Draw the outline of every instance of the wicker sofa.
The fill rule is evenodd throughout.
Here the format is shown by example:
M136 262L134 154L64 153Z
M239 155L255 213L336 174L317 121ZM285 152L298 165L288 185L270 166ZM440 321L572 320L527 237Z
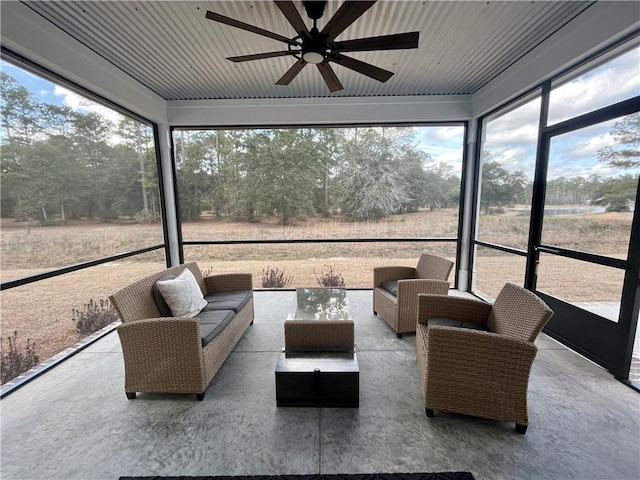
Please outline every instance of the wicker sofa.
M244 273L215 275L204 278L195 262L166 269L146 277L120 290L109 298L122 322L117 329L122 347L125 367L125 393L129 399L136 398L136 392L163 393L183 393L196 394L197 400L202 400L208 386L231 351L254 319L252 276ZM194 318L168 316L154 290L157 281L179 275L185 269L189 269L195 278L207 303L206 307Z
M528 426L527 392L531 367L537 352L534 342L538 334L554 313L538 296L523 288L507 282L497 297L493 305L480 300L440 295L420 295L416 336L416 354L427 417L433 417L434 409L508 422L515 422L517 433L525 433Z

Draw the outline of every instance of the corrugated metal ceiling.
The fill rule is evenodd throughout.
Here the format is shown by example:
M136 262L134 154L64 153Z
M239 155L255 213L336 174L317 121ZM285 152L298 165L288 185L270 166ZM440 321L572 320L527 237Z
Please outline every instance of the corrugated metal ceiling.
M119 68L167 100L309 97L336 96L374 96L472 94L591 5L593 2L465 1L380 1L341 34L337 40L342 40L413 31L420 31L419 49L354 53L350 56L396 73L384 84L335 64L331 65L345 88L331 95L316 68L308 64L289 86L278 86L274 83L296 62L291 56L240 63L227 62L226 57L287 49L284 43L205 19L207 9L291 38L295 36L293 29L272 1L24 1L30 8ZM320 29L338 9L340 2L330 1L318 25ZM308 26L312 26L299 0L296 5Z

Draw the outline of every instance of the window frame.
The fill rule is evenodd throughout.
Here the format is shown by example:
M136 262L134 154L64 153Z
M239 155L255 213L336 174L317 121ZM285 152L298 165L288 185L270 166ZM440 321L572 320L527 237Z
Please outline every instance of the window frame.
M176 214L178 229L179 262L184 264L184 246L205 245L239 245L252 244L321 243L374 243L397 242L423 242L427 244L433 242L456 242L456 265L460 265L462 241L461 237L465 207L464 202L465 196L467 153L466 142L469 129L469 121L449 121L445 122L422 122L372 123L368 124L358 123L340 123L328 125L322 124L303 124L299 125L279 124L266 126L236 125L194 126L170 126L171 157L175 196ZM379 237L348 239L278 239L256 240L214 240L210 241L202 240L184 240L182 232L182 219L180 213L180 194L177 179L177 172L176 151L174 143L174 132L182 130L265 130L278 129L331 128L408 127L437 127L462 126L462 150L457 234L455 238L428 237L424 238L389 238ZM453 288L457 288L459 279L459 268L455 270ZM368 289L365 287L359 287L353 289ZM292 288L286 288L278 290L292 290Z

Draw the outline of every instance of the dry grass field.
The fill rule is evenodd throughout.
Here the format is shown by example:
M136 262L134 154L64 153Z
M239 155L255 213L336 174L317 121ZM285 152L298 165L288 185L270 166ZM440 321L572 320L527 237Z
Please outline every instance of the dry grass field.
M185 246L185 261L197 261L203 270L214 273L249 272L253 274L255 288L261 288L263 270L277 268L293 279L291 287L316 285L316 275L331 267L342 275L348 288L372 287L372 269L379 265L414 265L421 251L430 251L455 260L455 243L379 242L371 243L282 244L228 246ZM17 330L21 349L27 337L35 341L37 354L44 360L80 340L72 319L72 309L80 310L91 300L98 301L131 282L164 267L163 250L121 260L1 292L0 336L4 339ZM84 261L162 243L161 226L126 223L91 223L85 222L53 227L24 226L3 218L0 233L0 276L3 281ZM454 238L457 234L457 210L440 210L393 216L386 221L367 223L349 222L322 217L315 217L284 228L274 219L257 224L220 221L209 218L183 225L183 239L191 241L272 239L417 238ZM567 300L578 302L618 302L622 278L619 271L555 257L542 259L539 272L539 288ZM626 255L631 215L607 213L550 219L545 240L558 246L617 256ZM492 250L479 249L477 267L477 290L493 297L506 281L521 283L524 272L524 258ZM526 243L528 218L508 214L483 216L479 232L482 240L523 248Z

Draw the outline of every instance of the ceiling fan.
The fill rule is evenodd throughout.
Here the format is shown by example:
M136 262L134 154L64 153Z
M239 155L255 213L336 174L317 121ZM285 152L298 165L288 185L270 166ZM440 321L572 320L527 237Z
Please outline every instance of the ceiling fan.
M292 0L278 0L274 2L298 34L291 38L209 11L205 18L286 43L289 48L286 50L231 57L226 58L234 62L243 62L285 56L292 56L298 60L275 84L288 86L308 63L315 64L320 72L327 86L331 92L342 90L343 86L330 65L333 62L382 82L386 82L394 73L342 54L348 52L406 49L418 48L419 32L412 32L340 41L335 40L340 34L376 3L376 1L346 0L320 31L317 27L317 20L323 16L327 0L311 0L302 2L307 14L313 21L313 26L309 31Z

